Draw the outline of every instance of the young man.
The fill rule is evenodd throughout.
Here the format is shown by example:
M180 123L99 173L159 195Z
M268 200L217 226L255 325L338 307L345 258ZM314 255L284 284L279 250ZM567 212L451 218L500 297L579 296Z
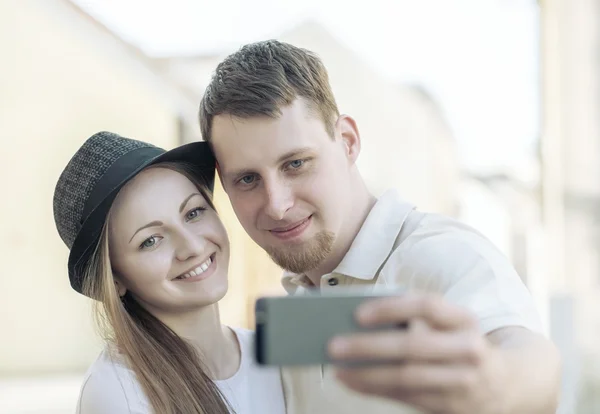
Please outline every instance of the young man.
M323 63L313 53L284 43L269 41L249 44L220 63L201 103L199 116L203 137L213 144L222 183L245 230L286 272L282 282L291 295L310 288L331 289L349 285L371 288L381 285L394 285L408 289L407 296L372 301L359 310L357 318L365 325L410 321L409 329L344 337L333 341L329 349L331 356L340 360L364 358L395 361L399 363L351 369L309 368L284 370L288 413L413 412L417 409L432 413L550 413L556 410L559 379L559 360L554 346L540 334L539 322L531 297L510 263L492 244L474 230L450 218L418 212L392 189L377 200L367 189L355 164L362 145L358 128L351 116L339 114ZM348 389L370 396L362 397Z

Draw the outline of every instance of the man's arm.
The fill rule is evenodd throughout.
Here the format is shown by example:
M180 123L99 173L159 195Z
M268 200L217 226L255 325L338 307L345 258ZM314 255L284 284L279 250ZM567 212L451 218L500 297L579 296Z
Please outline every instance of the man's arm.
M412 294L401 297L378 299L367 302L359 309L357 320L366 327L411 321L410 329L359 334L337 339L331 343L330 353L335 360L368 360L385 364L339 369L338 378L350 388L363 393L377 395L407 403L431 413L470 414L551 414L556 410L560 370L558 354L550 341L524 328L511 327L499 328L485 337L479 332L477 319L467 310L434 295Z
M558 405L560 386L560 379L561 365L558 351L552 342L541 335L519 327L507 327L495 330L487 335L489 341L500 350L503 362L506 391L505 390L507 413L555 413Z
M400 297L374 300L364 304L357 314L358 321L366 326L408 323L410 328L359 334L331 343L330 354L334 359L353 360L372 360L386 364L339 370L339 378L349 387L358 391L399 400L423 409L427 413L476 414L552 414L556 405L560 372L557 352L552 343L535 332L541 331L541 325L531 296L518 274L505 256L487 240L476 233L457 226L454 231L438 231L435 224L421 228L415 243L400 254L390 256L385 283L410 286L412 281L431 290L427 293L416 289Z

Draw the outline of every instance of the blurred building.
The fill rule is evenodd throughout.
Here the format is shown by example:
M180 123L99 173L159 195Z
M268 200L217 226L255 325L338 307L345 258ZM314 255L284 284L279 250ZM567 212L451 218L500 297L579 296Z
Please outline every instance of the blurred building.
M541 151L543 164L542 207L548 252L548 278L553 295L552 310L553 320L552 337L560 346L565 359L564 413L591 413L600 411L600 299L600 235L599 231L600 195L600 71L598 49L600 43L600 10L598 0L546 0L541 3L541 43L543 122L543 135Z
M100 130L117 131L127 136L141 138L165 147L178 145L180 132L180 108L192 104L186 97L163 81L150 62L64 1L45 1L25 0L20 2L0 1L0 47L3 63L0 69L0 116L2 148L0 152L0 190L3 196L0 208L2 265L0 313L3 340L0 346L0 413L34 412L55 413L73 412L79 380L64 379L61 375L71 373L81 374L95 357L101 345L92 325L90 301L70 289L66 269L68 252L55 229L52 210L52 198L55 184L62 169L85 138Z
M0 318L4 339L0 354L0 375L82 370L95 355L98 344L92 331L89 301L71 290L66 272L67 250L55 229L52 212L52 196L59 174L77 148L87 137L100 130L117 131L127 136L143 138L156 144L171 147L178 144L179 134L178 106L185 103L185 98L158 77L147 60L101 29L93 20L80 14L66 2L25 0L20 2L0 1L0 42L4 64L0 69L2 148L0 152L0 183L3 196L0 216L4 235L1 239L2 263Z

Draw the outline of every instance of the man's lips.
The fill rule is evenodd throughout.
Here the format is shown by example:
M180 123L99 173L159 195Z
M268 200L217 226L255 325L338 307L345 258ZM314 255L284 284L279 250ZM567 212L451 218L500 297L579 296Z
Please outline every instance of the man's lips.
M291 224L287 226L270 229L271 232L285 232L293 230L293 229L298 227L303 224L310 219L311 216L306 217L306 218Z
M310 225L312 215L302 220L283 227L275 228L270 230L271 234L280 239L291 239L298 236L302 234L306 228Z

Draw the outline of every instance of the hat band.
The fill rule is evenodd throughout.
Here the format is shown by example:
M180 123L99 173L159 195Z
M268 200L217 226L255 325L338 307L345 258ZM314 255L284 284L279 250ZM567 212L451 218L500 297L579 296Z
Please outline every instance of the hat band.
M167 151L157 147L141 147L124 154L120 157L108 168L94 187L84 206L81 218L79 225L81 225L101 202L116 189L122 185L124 180L128 179L132 173L158 156Z

